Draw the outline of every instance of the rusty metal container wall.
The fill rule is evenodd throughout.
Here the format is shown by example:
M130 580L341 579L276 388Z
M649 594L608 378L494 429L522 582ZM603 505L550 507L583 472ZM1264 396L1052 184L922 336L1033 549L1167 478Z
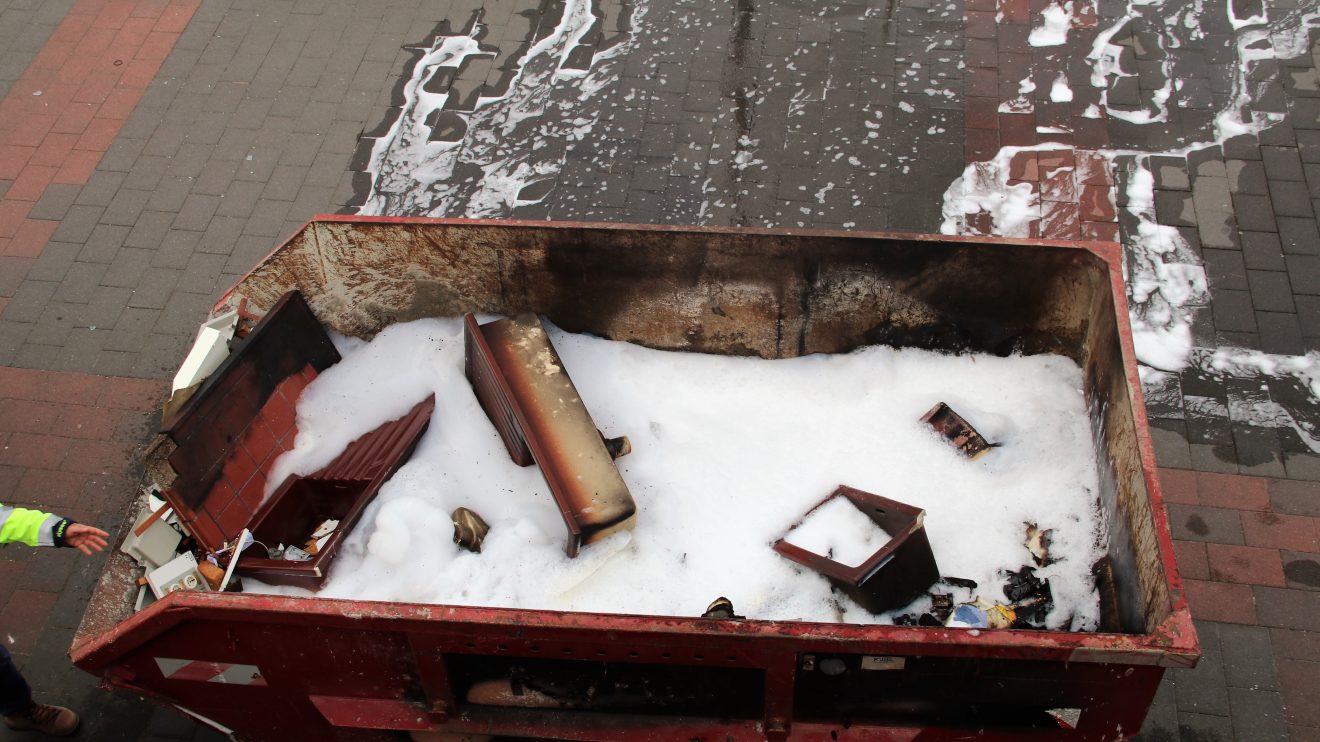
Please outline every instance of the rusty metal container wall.
M907 739L913 729L855 722L846 732L828 715L851 694L869 698L929 687L932 700L956 688L986 704L1010 703L1021 694L1090 708L1075 739L1111 739L1136 732L1164 667L1193 665L1200 653L1178 580L1141 403L1116 245L901 235L320 216L270 255L237 284L216 309L243 299L260 312L291 288L301 289L319 320L339 332L368 338L393 321L476 312L539 312L566 329L663 348L775 358L846 350L869 343L953 350L1066 354L1082 365L1102 477L1101 507L1110 526L1110 555L1099 585L1110 607L1099 634L1002 630L977 633L897 627L575 614L240 595L178 594L132 616L118 587L130 581L121 559L112 559L74 644L76 664L121 686L175 699L195 710L230 713L204 686L171 682L151 658L196 655L203 636L224 636L192 659L219 663L301 656L317 668L333 655L379 644L378 664L359 673L368 680L272 671L279 681L245 696L253 708L285 708L279 723L349 739L369 728L541 734L569 739L684 739L711 734L738 739L828 736ZM463 707L455 693L470 662L550 659L555 658L711 671L714 660L756 673L729 677L728 688L756 687L761 704L756 712L723 720ZM873 654L909 659L904 673L850 673L843 687L800 669L800 658L812 653L832 653L853 663ZM963 732L933 717L934 738L956 738Z

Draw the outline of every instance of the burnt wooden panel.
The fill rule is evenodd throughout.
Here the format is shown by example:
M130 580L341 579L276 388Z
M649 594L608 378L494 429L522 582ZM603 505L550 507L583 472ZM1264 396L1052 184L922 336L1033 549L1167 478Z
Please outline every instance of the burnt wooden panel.
M172 418L162 422L162 430L178 446L168 459L178 476L172 488L171 502L182 514L210 510L209 496L235 446L281 382L309 365L318 373L339 361L340 357L326 333L297 290L285 294L192 397ZM217 510L209 515L218 521L220 514Z

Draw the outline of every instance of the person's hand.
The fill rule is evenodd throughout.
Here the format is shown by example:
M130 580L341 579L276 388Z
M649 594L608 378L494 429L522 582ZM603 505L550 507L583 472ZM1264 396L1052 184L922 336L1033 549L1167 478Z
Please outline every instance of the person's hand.
M86 555L91 555L93 551L100 552L107 546L108 533L98 528L79 523L73 523L67 529L63 538L66 544L77 549Z

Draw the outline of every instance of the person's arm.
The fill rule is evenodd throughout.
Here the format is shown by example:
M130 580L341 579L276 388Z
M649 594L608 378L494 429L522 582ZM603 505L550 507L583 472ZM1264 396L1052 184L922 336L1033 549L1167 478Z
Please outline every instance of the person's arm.
M106 546L108 534L100 529L75 522L59 516L35 510L0 505L0 543L18 542L31 546L52 546L76 548L89 555L94 551L100 551Z

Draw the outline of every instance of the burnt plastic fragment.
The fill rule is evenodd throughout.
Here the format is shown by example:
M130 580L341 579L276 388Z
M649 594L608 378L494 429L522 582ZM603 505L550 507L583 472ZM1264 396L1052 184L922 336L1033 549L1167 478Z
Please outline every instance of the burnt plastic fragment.
M632 449L630 441L626 435L613 438L607 438L603 432L598 431L600 434L602 442L613 461L631 453Z
M454 526L453 542L470 551L476 553L480 553L482 544L489 530L488 524L477 513L461 506L455 510L451 516Z
M1053 607L1052 593L1048 580L1043 580L1037 577L1032 567L1024 566L1018 572L1008 572L1008 581L1004 588L1005 597L1009 600L1016 613L1015 627L1024 628L1038 628L1042 626L1047 615Z
M929 424L934 430L970 458L978 458L996 445L989 442L964 419L944 402L939 402L921 418L921 422Z
M701 618L714 619L742 619L746 617L736 614L732 603L727 597L721 596L714 600L707 608Z
M939 620L941 624L954 609L954 602L952 594L932 594L932 605L931 614Z

